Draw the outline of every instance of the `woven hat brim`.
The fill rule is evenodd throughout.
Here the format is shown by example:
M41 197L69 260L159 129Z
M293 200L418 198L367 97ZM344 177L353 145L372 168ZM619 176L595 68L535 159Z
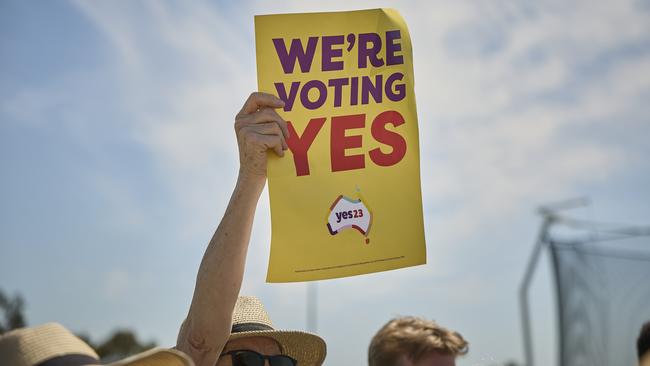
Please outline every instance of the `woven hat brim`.
M283 353L297 360L299 366L321 366L326 356L326 344L324 340L315 334L301 331L283 330L261 330L259 331L251 331L234 333L230 335L229 340L239 339L248 337L261 336L270 338L275 340L279 343Z
M173 349L155 348L107 365L105 366L194 366L193 361L184 353Z

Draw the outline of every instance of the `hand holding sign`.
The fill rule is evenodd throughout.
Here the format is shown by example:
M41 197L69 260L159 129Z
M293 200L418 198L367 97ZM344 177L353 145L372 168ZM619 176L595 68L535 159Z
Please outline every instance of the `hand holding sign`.
M287 124L277 113L274 109L284 107L284 102L271 94L255 92L251 94L236 117L235 122L235 129L238 141L240 160L240 174L265 177L267 173L267 150L272 149L280 157L284 156L284 152L288 147L286 141L288 134Z

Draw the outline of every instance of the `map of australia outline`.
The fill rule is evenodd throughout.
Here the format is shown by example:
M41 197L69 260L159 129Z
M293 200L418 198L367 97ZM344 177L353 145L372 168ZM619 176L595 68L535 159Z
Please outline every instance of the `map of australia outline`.
M335 235L344 230L349 229L355 229L367 238L372 224L372 214L361 198L357 199L352 199L340 194L330 207L327 223L327 227L331 235Z

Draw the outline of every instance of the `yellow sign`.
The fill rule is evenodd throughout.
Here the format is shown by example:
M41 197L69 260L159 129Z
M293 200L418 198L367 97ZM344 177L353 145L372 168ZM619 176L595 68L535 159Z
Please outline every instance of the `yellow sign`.
M269 153L268 175L272 225L271 251L267 282L294 282L343 277L418 265L426 262L419 166L419 145L410 36L405 23L397 11L388 8L359 11L255 16L258 83L259 90L276 95L286 102L279 114L288 122L290 135L287 141L289 150L283 159Z

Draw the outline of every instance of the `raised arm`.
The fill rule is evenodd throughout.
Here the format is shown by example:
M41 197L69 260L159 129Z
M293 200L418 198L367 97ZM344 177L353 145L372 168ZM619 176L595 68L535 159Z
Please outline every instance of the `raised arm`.
M288 133L286 123L273 109L284 106L282 101L273 95L262 93L252 93L235 119L235 128L239 149L240 167L238 179L225 213L204 254L198 273L194 292L188 315L181 327L177 342L177 348L190 356L197 366L214 366L230 334L232 312L240 290L255 209L266 180L266 168L267 150L272 149L278 156L283 156L287 146L285 139Z

